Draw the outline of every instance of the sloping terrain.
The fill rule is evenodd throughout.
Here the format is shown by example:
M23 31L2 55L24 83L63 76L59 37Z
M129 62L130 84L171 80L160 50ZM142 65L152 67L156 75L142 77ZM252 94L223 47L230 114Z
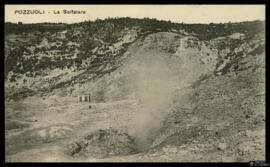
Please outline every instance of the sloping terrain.
M36 31L16 33L8 31L5 41L5 61L6 65L5 78L6 112L5 117L6 161L176 161L180 162L201 161L238 161L263 160L265 156L265 130L265 47L264 22L233 23L212 25L185 25L153 20L123 19L101 20L70 25L58 30L41 32L36 27ZM91 93L91 103L78 103L78 95ZM98 136L89 141L86 136ZM202 30L213 31L204 34ZM104 141L100 134L107 136ZM107 149L112 151L111 155Z

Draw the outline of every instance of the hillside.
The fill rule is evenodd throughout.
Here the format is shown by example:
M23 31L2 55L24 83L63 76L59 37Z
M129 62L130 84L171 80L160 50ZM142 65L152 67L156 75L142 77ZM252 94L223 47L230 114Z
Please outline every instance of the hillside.
M264 159L265 89L265 38L264 21L218 24L188 24L174 23L152 19L118 18L83 22L75 24L52 24L48 23L31 25L6 23L5 50L5 83L6 109L6 144L8 148L6 152L9 161L34 161L24 156L38 154L37 161L46 161L50 154L56 154L58 158L52 161L236 161L259 160ZM115 149L114 156L109 156L98 146L90 147L91 143L72 146L73 157L64 154L62 150L68 143L77 141L94 130L112 128L117 129L131 136L132 139L125 142L133 142L138 153L122 157L121 151ZM56 137L40 136L41 131L50 131L54 128L59 129L64 138L58 138L55 131ZM91 93L91 103L78 103L78 95ZM81 153L81 147L96 150L91 152ZM114 135L115 131L94 132L98 133L108 133L107 136ZM31 138L30 144L25 146L24 141L28 141L27 136ZM96 158L94 153L106 156Z

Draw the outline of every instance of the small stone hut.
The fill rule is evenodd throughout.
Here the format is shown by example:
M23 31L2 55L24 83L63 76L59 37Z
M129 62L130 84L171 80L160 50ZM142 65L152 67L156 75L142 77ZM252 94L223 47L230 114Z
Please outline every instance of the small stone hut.
M86 94L82 95L79 95L78 98L79 102L91 102L91 94Z

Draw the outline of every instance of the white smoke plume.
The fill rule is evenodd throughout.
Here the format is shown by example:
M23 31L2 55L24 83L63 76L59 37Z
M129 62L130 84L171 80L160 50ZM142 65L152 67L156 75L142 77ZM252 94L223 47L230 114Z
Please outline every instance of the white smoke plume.
M174 77L170 68L169 67L169 58L159 53L151 53L145 54L141 53L140 55L136 55L135 63L137 67L134 73L133 72L134 78L132 84L134 85L135 95L139 102L139 111L132 121L132 125L129 133L134 136L139 149L143 150L151 145L151 137L155 137L155 133L161 126L161 124L165 117L168 110L172 104L174 95L175 88L174 81Z

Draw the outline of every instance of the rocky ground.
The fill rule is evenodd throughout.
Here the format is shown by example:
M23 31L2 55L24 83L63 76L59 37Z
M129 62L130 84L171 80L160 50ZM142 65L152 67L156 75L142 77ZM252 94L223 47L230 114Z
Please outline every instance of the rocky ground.
M166 134L165 139L161 137L162 143L144 152L131 152L127 155L98 156L94 150L101 147L105 152L99 152L103 155L109 154L113 149L101 143L94 148L90 147L92 151L87 153L82 153L72 156L65 151L72 150L69 146L80 141L86 136L98 130L105 130L111 128L129 133L129 123L132 118L132 114L136 114L136 103L133 101L122 101L108 104L88 104L83 105L76 103L70 103L58 105L56 104L49 106L41 112L36 106L32 106L32 115L27 117L22 117L16 116L6 133L6 162L12 162L16 161L21 162L49 162L53 161L62 162L70 161L97 162L195 162L235 162L253 160L262 160L265 156L265 134L263 122L254 125L255 128L246 127L241 130L234 126L229 127L223 126L226 131L237 131L232 134L222 131L218 131L217 127L210 127L213 129L206 130L203 125L196 116L190 117L189 120L177 120L193 123L191 127L186 126L185 130L181 129L182 135L175 132L170 135ZM113 143L113 146L121 148L121 145ZM256 121L253 115L248 120ZM17 109L16 114L25 112ZM211 126L211 120L204 126ZM107 139L106 143L110 141L113 142L113 139ZM28 103L23 105L30 107ZM252 123L245 119L245 122ZM199 123L201 126L194 126ZM89 109L89 105L91 105L92 109ZM11 119L11 115L6 116ZM123 142L132 142L123 140ZM128 151L125 147L123 150ZM219 122L219 124L227 122Z
M265 159L265 39L264 30L254 28L253 24L257 26L258 22L231 24L220 28L224 31L218 31L221 25L208 25L211 34L203 34L189 24L194 33L170 23L154 24L158 26L153 30L141 25L133 26L116 27L114 22L121 21L116 19L92 23L85 23L57 32L38 32L6 35L5 44L5 59L7 66L5 78L5 90L6 96L5 107L5 150L7 162L112 162L238 162ZM91 102L79 102L78 95L91 93ZM103 28L96 30L94 26ZM151 22L146 20L144 24ZM173 28L165 28L169 25Z

